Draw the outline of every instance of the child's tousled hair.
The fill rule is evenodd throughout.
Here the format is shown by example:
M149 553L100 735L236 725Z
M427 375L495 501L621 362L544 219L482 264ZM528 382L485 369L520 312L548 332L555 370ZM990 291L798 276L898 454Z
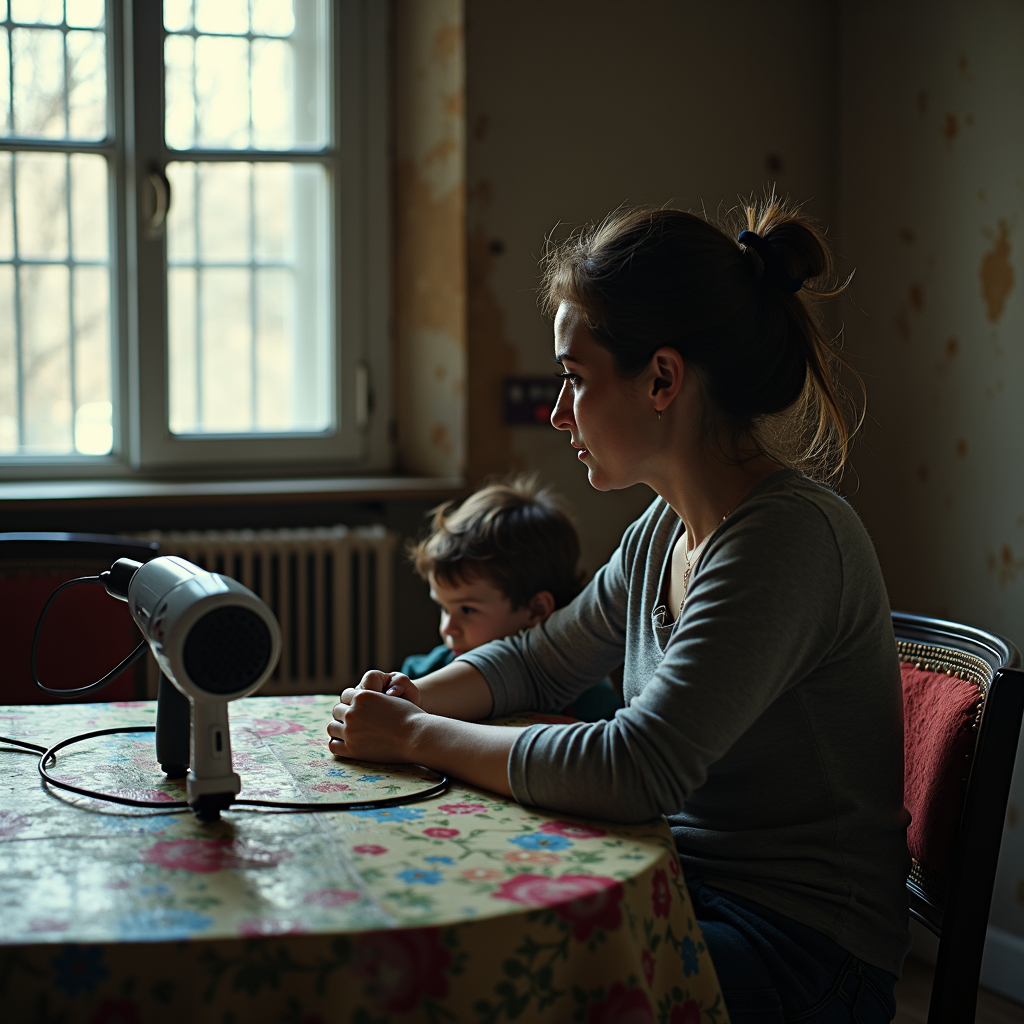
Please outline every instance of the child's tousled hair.
M425 580L430 572L442 583L455 584L481 577L496 586L510 601L514 610L524 606L540 591L550 591L558 608L564 606L581 591L582 575L578 568L580 549L576 528L548 489L539 489L535 476L515 476L505 481L489 484L460 503L450 502L433 509L430 530L422 540L410 542L407 551L416 571Z
M698 370L705 399L704 432L738 458L743 439L752 438L758 450L824 481L839 477L860 419L839 382L839 367L848 366L817 315L817 301L837 295L845 286L834 281L831 251L815 222L771 193L761 202L744 203L720 225L681 210L662 208L624 209L550 247L543 264L541 305L552 316L564 301L580 311L595 340L611 352L618 374L629 379L638 376L660 346L672 346ZM743 229L755 234L742 245L738 239Z

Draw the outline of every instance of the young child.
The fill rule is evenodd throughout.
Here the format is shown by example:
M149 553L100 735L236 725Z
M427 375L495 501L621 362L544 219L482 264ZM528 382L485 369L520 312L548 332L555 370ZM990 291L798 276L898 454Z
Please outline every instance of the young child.
M430 531L424 539L410 545L409 554L417 573L430 584L430 597L441 609L440 634L444 642L426 654L409 656L400 671L414 680L449 664L455 657L492 640L501 639L538 624L577 595L583 585L577 565L581 546L575 528L548 490L538 490L536 479L521 476L480 489L454 508L451 502L434 510ZM606 679L579 696L564 713L588 722L611 717L624 702Z

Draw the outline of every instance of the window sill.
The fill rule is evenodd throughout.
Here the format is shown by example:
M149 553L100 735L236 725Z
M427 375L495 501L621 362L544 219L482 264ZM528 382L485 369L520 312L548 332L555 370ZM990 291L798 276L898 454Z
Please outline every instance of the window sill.
M365 478L322 478L266 480L176 482L164 481L114 480L27 481L0 483L0 509L93 507L158 504L221 505L259 502L264 504L398 500L403 499L440 499L456 496L467 486L461 477L395 477Z

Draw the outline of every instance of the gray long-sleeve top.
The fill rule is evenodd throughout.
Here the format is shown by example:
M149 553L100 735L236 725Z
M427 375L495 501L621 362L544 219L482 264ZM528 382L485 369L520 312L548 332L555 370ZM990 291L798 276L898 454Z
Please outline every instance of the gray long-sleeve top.
M626 532L618 550L574 601L531 630L462 655L483 674L494 696L494 714L561 708L623 661L625 707L607 722L531 726L517 738L509 758L509 781L521 803L607 820L638 822L666 814L687 876L750 899L821 931L862 960L898 975L909 943L905 881L909 868L903 795L903 729L900 675L887 598L873 546L854 512L836 493L788 469L763 480L713 534L690 582L683 612L675 623L665 609L672 548L682 531L681 521L660 497Z

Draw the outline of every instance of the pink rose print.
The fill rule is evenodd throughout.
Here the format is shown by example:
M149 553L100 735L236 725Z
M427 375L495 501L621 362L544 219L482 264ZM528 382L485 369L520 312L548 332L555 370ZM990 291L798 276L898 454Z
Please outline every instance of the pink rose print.
M445 972L451 963L452 953L442 944L440 928L423 928L366 933L361 939L353 969L354 973L363 979L365 993L376 1005L378 1010L391 1013L407 1013L417 1008L422 998L442 999L447 996L449 987Z
M618 928L622 920L620 906L623 896L622 884L609 877L582 875L564 875L554 878L529 874L520 874L502 883L491 897L509 900L528 905L553 906L560 917L573 923L573 935L579 941L587 940L595 928L610 930Z
M621 982L617 982L611 986L606 1002L591 1005L587 1018L587 1024L654 1024L655 1018L646 994L638 987L627 990Z
M100 1003L95 1012L90 1019L90 1024L142 1024L142 1017L138 1006L133 1000L107 999Z
M285 735L305 730L306 726L298 722L277 720L253 719L253 724L258 735L262 737Z
M655 962L653 957L649 950L643 949L641 956L641 964L648 988L652 987L655 970Z
M114 707L126 709L135 709L144 706L144 702L138 701L117 701L112 703Z
M423 834L432 838L439 838L444 839L451 838L459 834L459 830L448 828L434 827L423 830Z
M494 869L482 868L470 868L462 872L462 877L472 881L490 881L502 877L502 872Z
M170 870L183 870L198 873L207 873L230 869L274 867L293 856L291 851L270 849L250 840L225 838L221 839L189 839L160 841L142 853L143 860Z
M654 915L658 917L668 918L671 906L671 892L666 874L663 870L659 869L654 872L652 883L652 900Z
M63 932L67 930L69 926L69 922L65 920L46 918L32 918L29 922L29 930L33 932Z
M369 855L379 855L388 852L388 848L372 844L362 844L351 847L354 853Z
M179 797L166 791L149 788L127 787L121 787L115 790L115 794L130 799L161 802L175 802Z
M306 894L303 899L304 903L333 908L342 906L359 899L359 894L353 891L336 889L315 890Z
M11 811L0 811L0 836L13 836L29 826L29 820L24 816Z
M701 1018L700 1009L696 1000L688 999L681 1005L676 1005L672 1007L669 1019L669 1024L700 1024Z
M471 803L462 802L452 804L440 805L438 809L443 812L449 815L462 814L475 814L480 813L486 810L486 806L478 803Z
M503 859L514 864L525 864L551 865L559 862L561 858L558 855L542 851L535 851L519 850L505 854Z
M331 792L338 792L347 791L352 788L347 784L335 782L324 781L310 786L313 790L324 793Z
M586 825L565 821L549 821L540 825L539 831L551 834L556 834L572 839L584 839L597 838L607 834L605 830Z
M238 926L238 931L241 936L253 938L304 934L308 931L305 926L297 922L285 920L252 919L241 922Z

